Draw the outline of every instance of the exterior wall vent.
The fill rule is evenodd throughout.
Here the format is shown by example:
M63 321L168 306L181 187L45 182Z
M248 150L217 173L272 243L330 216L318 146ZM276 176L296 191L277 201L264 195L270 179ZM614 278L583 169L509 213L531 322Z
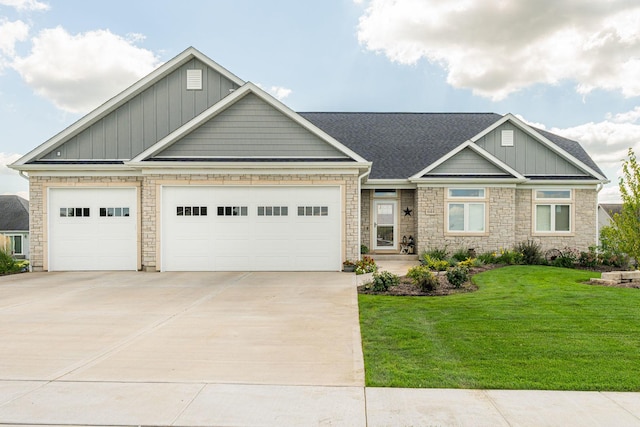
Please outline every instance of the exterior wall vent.
M514 131L512 130L502 130L501 135L501 146L507 147L511 147L514 146Z
M202 69L186 69L187 75L187 85L186 90L202 90Z

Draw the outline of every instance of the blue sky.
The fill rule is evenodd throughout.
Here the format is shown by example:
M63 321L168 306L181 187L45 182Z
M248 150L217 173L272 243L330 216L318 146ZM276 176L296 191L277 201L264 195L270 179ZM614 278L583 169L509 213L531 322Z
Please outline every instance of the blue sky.
M507 0L367 0L295 1L291 0L173 1L0 0L0 194L27 192L27 181L4 166L48 139L97 106L191 45L241 78L258 84L297 111L510 112L537 126L580 141L612 181L600 194L600 201L618 201L617 174L629 146L640 153L640 5L636 0L539 0L535 2Z

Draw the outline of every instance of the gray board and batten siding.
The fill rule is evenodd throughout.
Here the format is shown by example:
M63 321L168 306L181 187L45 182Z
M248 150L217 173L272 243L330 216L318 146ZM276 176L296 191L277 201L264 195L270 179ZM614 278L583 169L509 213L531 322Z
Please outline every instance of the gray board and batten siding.
M193 131L158 154L155 158L301 158L307 159L318 158L336 158L345 159L347 156L254 94L249 93Z
M518 172L526 176L544 175L557 176L585 176L589 175L569 162L527 133L510 123L505 123L491 132L479 139L476 144ZM502 130L514 130L514 146L501 146L501 140Z
M426 175L502 175L509 176L506 172L492 163L470 148L466 148L450 158L442 164L429 171Z
M193 58L174 71L88 127L42 157L41 160L130 160L228 95L239 86L197 59ZM186 90L186 75L188 69L202 69L202 90Z

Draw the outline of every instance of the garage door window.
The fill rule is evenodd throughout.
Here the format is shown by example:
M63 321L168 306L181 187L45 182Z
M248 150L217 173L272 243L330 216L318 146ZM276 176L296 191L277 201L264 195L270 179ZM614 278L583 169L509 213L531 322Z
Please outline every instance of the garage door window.
M126 207L100 207L99 210L99 217L130 217L130 208Z
M178 206L176 209L177 216L208 216L207 206Z
M298 206L298 216L328 216L328 206Z
M257 209L257 216L288 216L288 206L259 206Z
M90 215L90 208L60 208L60 217L89 217Z
M248 210L247 206L218 206L217 209L217 216L248 216Z

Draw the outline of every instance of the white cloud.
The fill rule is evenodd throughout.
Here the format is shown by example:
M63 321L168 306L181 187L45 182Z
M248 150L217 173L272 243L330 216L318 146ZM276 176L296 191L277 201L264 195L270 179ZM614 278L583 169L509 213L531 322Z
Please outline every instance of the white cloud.
M391 60L403 64L413 64L424 58L447 69L447 82L455 87L472 89L475 94L498 100L535 83L554 84L568 80L575 82L577 93L586 94L597 88L620 91L626 97L640 96L640 20L640 3L626 0L575 0L501 1L479 0L371 0L358 25L358 36L360 43L370 50L383 53Z
M17 42L26 40L29 33L29 26L21 20L11 21L0 19L0 71L4 69L11 61L15 55L15 45Z
M291 94L292 90L287 88L276 86L271 86L269 92L279 100L282 100L286 98Z
M23 11L21 10L41 11L48 10L51 8L48 4L35 0L0 0L0 5L13 7L18 10Z
M34 39L31 52L28 56L16 58L12 65L24 80L38 94L49 100L60 109L75 113L86 113L135 82L158 66L160 62L153 52L133 45L142 36L134 34L127 39L112 33L108 30L96 30L71 36L63 27L42 30Z
M16 161L22 156L20 154L0 152L0 175L13 175L18 173L17 171L8 168L7 165L11 164Z
M255 85L264 90L273 96L280 101L288 97L292 92L292 90L284 87L278 86L272 86L268 89L265 88L262 84L258 83Z

